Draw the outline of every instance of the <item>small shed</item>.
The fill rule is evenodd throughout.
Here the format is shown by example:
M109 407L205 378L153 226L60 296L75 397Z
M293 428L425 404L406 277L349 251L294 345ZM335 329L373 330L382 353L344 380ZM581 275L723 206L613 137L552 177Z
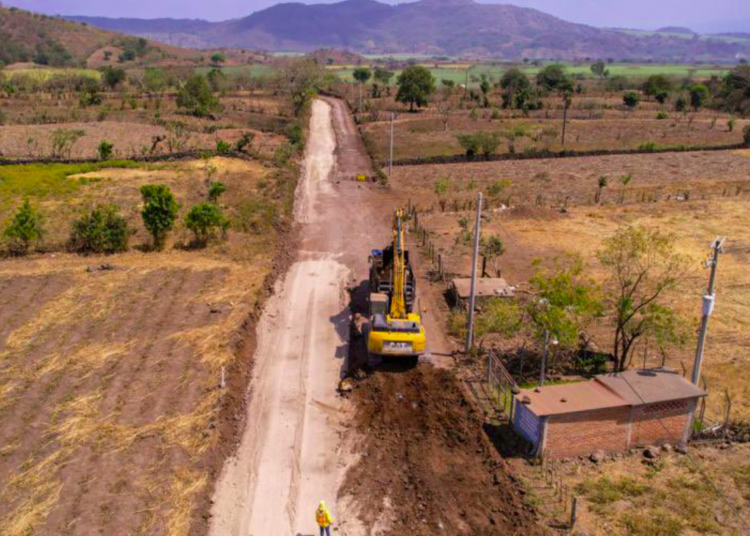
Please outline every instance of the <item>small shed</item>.
M586 456L596 451L619 452L641 446L688 442L691 418L699 399L707 394L674 371L663 369L650 370L632 370L621 373L596 376L593 380L524 390L515 396L514 427L515 431L532 444L535 455L556 458Z
M509 285L504 278L477 278L475 289L475 296L478 303L489 298L500 297L511 298L515 296L515 288ZM450 291L453 297L455 304L467 309L470 298L471 284L471 278L454 278L450 285Z

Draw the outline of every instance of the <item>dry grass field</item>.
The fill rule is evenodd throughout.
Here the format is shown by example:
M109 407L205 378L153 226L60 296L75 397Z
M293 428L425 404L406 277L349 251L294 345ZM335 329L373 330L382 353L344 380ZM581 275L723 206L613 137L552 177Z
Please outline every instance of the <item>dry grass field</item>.
M562 104L559 98L545 98L545 109L531 112L525 117L520 111L485 108L472 108L468 103L464 106L455 98L447 117L439 112L440 104L434 102L426 109L413 115L387 98L370 100L375 111L360 114L363 136L376 157L383 160L389 158L390 110L398 111L394 127L394 159L463 154L463 150L457 139L458 135L479 131L498 132L520 131L525 134L513 140L513 150L520 153L529 150L562 150L561 137L563 118ZM731 132L728 126L729 114L706 110L682 114L674 111L671 104L660 105L655 102L643 102L634 112L623 108L621 95L604 94L588 97L576 97L568 113L565 148L569 150L635 149L645 143L652 143L658 146L698 146L742 143L742 127L749 122L738 117ZM497 153L510 152L510 143L504 138ZM667 117L659 120L657 115L661 110Z
M246 338L246 323L262 293L286 215L290 189L280 183L294 178L262 163L215 158L209 161L184 162L156 168L106 168L62 179L77 183L73 191L51 192L31 198L45 215L49 233L45 243L56 253L0 260L0 451L0 535L114 533L184 535L196 527L196 505L206 498L222 458L217 451L227 439L227 407L238 402L230 388L221 388L222 367L228 372L228 386L232 384L239 344ZM227 240L199 251L182 247L189 239L179 224L164 252L139 251L148 240L140 226L138 186L148 183L169 184L181 204L181 217L190 205L205 198L207 165L214 167L213 178L228 186L221 203L233 223ZM137 231L130 244L136 248L120 255L83 257L59 251L76 209L102 200L117 204Z
M750 250L748 190L750 186L750 154L746 151L599 157L440 166L395 167L391 185L398 200L411 199L420 209L420 224L427 228L448 274L470 274L470 244L460 239L462 218L474 221L466 204L501 179L511 179L496 197L490 197L483 224L483 236L498 235L506 247L499 263L502 276L523 291L534 271L534 260L551 267L554 259L570 253L580 255L586 263L586 274L606 288L608 275L595 256L603 241L625 225L641 225L673 234L677 248L690 258L690 271L669 301L688 326L689 337L685 346L667 350L666 357L651 349L646 356L646 366L666 366L690 373L708 271L700 263L708 257L710 244L719 234L727 237L725 254L721 257L716 288L717 304L710 323L703 370L709 393L706 409L708 423L723 422L728 394L731 399L731 419L746 422L750 419L750 336ZM645 464L639 452L598 464L577 459L557 466L563 482L579 497L579 520L574 534L594 536L672 536L706 534L733 536L747 533L750 501L746 444L691 447L690 456L663 454L652 464ZM520 460L513 460L542 515L554 525L565 519L554 491L545 484L541 468ZM601 349L610 350L613 328L604 318L588 332ZM601 205L593 202L598 176L610 176L610 187L604 190ZM434 191L437 180L448 178L449 192L438 197ZM632 183L623 189L616 180L625 173L632 173ZM637 348L633 366L643 366L644 345Z
M53 155L53 142L56 131L64 130L80 131L81 135L73 144L66 156L72 158L96 158L99 142L106 141L113 144L113 156L120 158L126 158L191 150L214 150L218 139L234 145L245 133L254 137L246 149L248 153L269 156L285 141L285 130L289 122L282 99L262 92L241 91L221 98L222 109L211 118L197 118L184 114L177 108L174 93L151 97L112 93L104 95L103 104L81 108L76 94L21 93L5 98L2 112L3 124L0 128L0 156L11 159L24 158L45 158Z

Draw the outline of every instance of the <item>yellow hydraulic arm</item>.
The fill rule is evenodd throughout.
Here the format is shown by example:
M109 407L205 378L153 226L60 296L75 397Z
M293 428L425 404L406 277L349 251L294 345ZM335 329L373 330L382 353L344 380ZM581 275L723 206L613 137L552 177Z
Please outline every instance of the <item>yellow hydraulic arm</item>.
M393 230L393 244L394 248L393 257L393 269L392 294L390 308L390 317L394 319L407 319L405 290L406 278L406 267L404 241L403 214L403 209L395 210Z

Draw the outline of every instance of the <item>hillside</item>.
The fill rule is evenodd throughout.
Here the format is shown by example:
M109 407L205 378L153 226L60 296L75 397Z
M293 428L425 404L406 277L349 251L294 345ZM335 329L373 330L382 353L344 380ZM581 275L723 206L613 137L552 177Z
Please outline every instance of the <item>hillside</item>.
M318 4L282 3L239 19L214 23L204 21L163 19L151 20L72 17L76 20L177 45L187 44L198 47L230 46L275 51L310 51L322 48L336 48L374 54L413 53L417 54L458 55L515 59L520 58L541 59L556 58L611 57L619 60L700 61L733 61L737 54L750 54L750 40L703 36L692 41L684 35L658 32L635 32L596 28L568 22L536 10L501 4L478 4L471 0L423 0L391 6L372 0L346 0L335 4Z
M200 56L196 52L121 34L96 27L83 22L77 22L21 10L16 8L0 8L0 62L5 65L22 62L33 62L40 65L61 66L83 66L96 67L106 64L122 64L128 66L169 61L176 62L194 62Z

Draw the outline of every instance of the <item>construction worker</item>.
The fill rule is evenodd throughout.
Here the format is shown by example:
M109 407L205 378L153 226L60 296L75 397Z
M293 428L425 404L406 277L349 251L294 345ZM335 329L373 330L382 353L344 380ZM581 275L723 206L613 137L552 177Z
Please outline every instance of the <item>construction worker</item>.
M333 522L333 519L325 504L325 502L321 500L318 507L316 511L316 520L320 528L320 536L330 536L330 527Z

